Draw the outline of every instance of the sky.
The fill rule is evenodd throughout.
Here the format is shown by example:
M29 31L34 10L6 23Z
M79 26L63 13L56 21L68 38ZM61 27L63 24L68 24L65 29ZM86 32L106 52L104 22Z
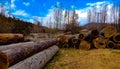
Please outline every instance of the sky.
M10 0L0 0L0 3L3 3L4 4L6 9L7 9L6 12L6 14L10 11L11 14L16 17L20 19L26 21L34 23L32 22L34 22L34 18L38 18L38 20L42 20L41 19L43 20L43 25L47 25L46 21L47 21L48 18L53 16L54 12L53 14L53 10L56 5L60 5L63 11L64 14L65 9L67 9L71 10L75 9L79 17L78 21L79 21L81 25L85 25L87 22L87 10L93 6L96 5L98 9L101 5L102 5L106 3L107 3L109 8L110 7L112 6L112 2L114 1L114 3L118 4L119 2L119 0L12 0L11 1L11 9L9 9L10 1Z

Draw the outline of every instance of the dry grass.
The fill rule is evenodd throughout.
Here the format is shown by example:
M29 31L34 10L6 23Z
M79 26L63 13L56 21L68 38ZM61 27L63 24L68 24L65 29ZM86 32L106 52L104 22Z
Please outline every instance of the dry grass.
M59 51L50 62L46 65L44 69L120 69L120 50L106 49L97 49L86 51L79 50L73 49L60 49Z

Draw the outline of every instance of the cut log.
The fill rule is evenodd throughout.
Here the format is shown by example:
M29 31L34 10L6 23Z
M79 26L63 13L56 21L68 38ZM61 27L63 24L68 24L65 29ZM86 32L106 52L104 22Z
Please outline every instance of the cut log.
M108 48L112 48L112 49L116 47L115 43L111 41L108 41L107 46Z
M116 42L120 43L120 33L118 33L114 35L113 38L114 42Z
M107 43L107 39L100 37L99 37L95 39L94 38L93 43L96 48L102 48L102 49L106 47Z
M93 39L92 36L89 35L85 37L84 40L90 42L92 42Z
M78 40L77 38L73 38L72 41L73 44L75 44L79 41Z
M53 39L49 40L48 40L44 42L29 44L31 45L25 45L17 47L13 48L15 49L10 49L2 51L4 53L9 57L7 58L9 61L9 66L10 66L28 57L36 53L48 48L51 47L51 46L56 44L57 42L57 40ZM1 56L0 58L2 58Z
M69 35L68 42L68 48L73 47L72 39L75 38L75 35Z
M84 50L89 50L91 47L91 43L90 43L87 41L82 40L80 43L79 48L79 49Z
M117 32L116 28L115 28L112 26L109 26L105 27L102 31L101 29L101 33L100 31L101 35L106 37L109 38L116 34Z
M80 32L79 37L80 40L84 40L83 39L86 41L87 41L91 42L92 40L93 39L99 36L99 31L97 29L93 29L93 30L86 32Z
M94 29L90 31L90 35L93 37L98 37L99 35L99 31L96 29Z
M8 69L8 66L9 64L8 61L9 63L8 59L6 58L8 58L4 53L0 52L0 69Z
M34 43L33 41L29 42L18 43L7 45L1 45L0 47L0 51L1 51L14 48L17 47L25 45L28 46L26 45L30 45Z
M85 39L85 37L89 35L88 32L90 32L86 29L84 29L80 31L79 34L78 38L81 40Z
M83 40L85 37L85 33L80 32L79 35L78 39L79 38L81 40Z
M1 34L0 35L0 45L5 44L14 43L15 42L19 42L24 40L24 36L21 34L15 34L9 33L5 34L3 33Z
M63 46L63 48L68 48L69 47L67 43L64 43Z
M53 46L49 48L34 55L16 64L8 68L9 69L42 69L45 64L54 56L59 49L57 46Z
M120 44L118 42L115 47L115 49L120 49Z
M72 43L72 39L75 38L75 35L65 35L61 36L61 38L59 40L59 44L58 45L59 47L64 47L64 44L68 44L68 49L70 46L71 48L73 44ZM61 46L61 45L62 45L63 46Z
M66 35L64 35L60 37L59 42L63 43L67 43L68 41L68 36Z

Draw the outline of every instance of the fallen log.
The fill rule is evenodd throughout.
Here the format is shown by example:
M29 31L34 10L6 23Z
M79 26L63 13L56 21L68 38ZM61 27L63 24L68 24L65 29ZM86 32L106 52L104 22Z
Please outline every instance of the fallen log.
M106 37L109 38L116 34L117 32L116 28L115 28L112 26L108 26L104 28L104 29L100 31L101 35Z
M42 69L45 64L54 56L59 49L57 46L53 46L49 48L34 55L16 64L8 68L9 69Z
M1 51L14 48L17 47L25 45L30 45L34 43L33 41L29 42L18 43L7 45L1 45L0 47L0 51Z
M91 43L90 43L87 41L82 40L80 43L79 48L79 49L84 50L89 50L91 47Z
M31 45L23 45L22 47L22 45L18 47L13 48L15 49L10 49L2 51L4 54L8 56L8 58L7 58L9 61L9 66L10 66L28 57L36 53L48 48L51 47L51 46L56 44L57 42L57 40L53 39L49 40L43 42L30 44ZM0 56L0 58L1 58L1 57Z
M112 48L112 49L116 47L114 46L116 46L114 42L110 41L108 41L107 46L107 48Z
M93 40L94 47L99 48L97 49L101 48L102 48L102 49L106 47L107 43L107 39L106 39L102 37L97 37L97 38Z

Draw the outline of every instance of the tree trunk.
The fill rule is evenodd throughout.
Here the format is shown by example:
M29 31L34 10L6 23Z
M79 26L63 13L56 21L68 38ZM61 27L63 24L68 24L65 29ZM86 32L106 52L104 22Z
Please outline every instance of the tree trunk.
M9 69L42 69L45 64L55 55L59 48L57 46L53 46L49 48L34 55L16 64L8 68Z
M28 45L22 45L18 47L18 46L12 49L10 49L2 51L4 54L8 56L8 58L7 58L9 61L9 66L10 66L28 57L36 53L48 48L51 47L51 46L56 44L57 42L57 40L53 39L49 40L47 40L43 42L35 43ZM1 56L0 58L2 58Z

